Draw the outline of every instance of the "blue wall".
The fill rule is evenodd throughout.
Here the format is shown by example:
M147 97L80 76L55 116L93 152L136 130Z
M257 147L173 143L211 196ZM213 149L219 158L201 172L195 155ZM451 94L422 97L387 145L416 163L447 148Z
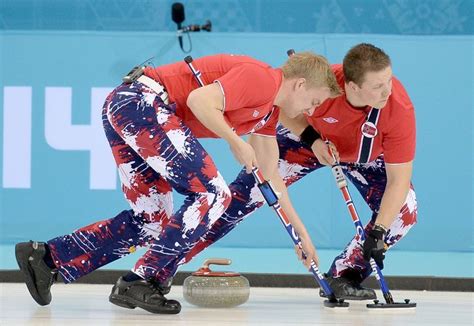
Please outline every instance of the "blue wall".
M184 24L202 24L205 20L210 19L216 32L275 32L298 33L367 33L417 35L472 35L474 31L474 10L473 0L292 0L181 0L185 7L186 20ZM47 30L154 31L174 31L177 27L171 20L171 5L177 0L1 0L0 5L0 29Z
M110 217L127 206L119 189L111 157L97 119L105 92L119 83L121 76L135 64L155 55L154 64L160 64L179 60L184 57L172 32L142 32L0 31L0 66L1 140L0 241L6 243L32 238L45 240L97 220ZM370 42L382 47L391 55L395 74L405 85L416 107L418 134L414 178L419 204L419 224L399 246L398 250L473 251L473 115L473 36L406 36L331 34L221 33L193 34L193 56L224 52L249 54L276 66L284 62L287 48L310 49L326 55L331 62L340 62L348 48L359 42ZM319 248L339 248L346 243L354 231L344 204L327 168L308 177L291 189L294 202ZM289 241L272 211L266 206L246 221L218 245L240 247L288 247ZM240 169L232 158L225 143L219 140L205 140L205 144L229 183ZM361 218L367 220L369 213L358 194L352 189ZM67 101L71 93L71 106Z

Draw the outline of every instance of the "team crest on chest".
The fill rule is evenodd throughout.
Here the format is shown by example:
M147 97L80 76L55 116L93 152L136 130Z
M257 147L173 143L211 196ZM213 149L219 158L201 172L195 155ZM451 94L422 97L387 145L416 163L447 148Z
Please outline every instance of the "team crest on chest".
M362 134L366 137L370 138L374 138L377 135L378 131L376 126L374 123L367 121L362 125L361 130Z
M252 115L254 118L259 116L259 111L258 110L254 110L253 115Z
M338 122L338 120L332 117L327 117L323 118L324 121L331 124L334 123Z

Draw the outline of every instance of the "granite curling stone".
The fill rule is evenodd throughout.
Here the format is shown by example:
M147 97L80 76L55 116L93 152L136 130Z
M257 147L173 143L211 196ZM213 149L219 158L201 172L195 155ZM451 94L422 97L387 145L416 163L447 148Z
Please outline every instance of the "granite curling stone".
M224 308L234 307L243 304L249 299L250 289L248 279L238 273L222 271L219 272L210 270L209 265L213 264L220 265L231 265L231 259L207 259L200 269L184 280L183 287L183 296L186 301L196 306L212 308Z

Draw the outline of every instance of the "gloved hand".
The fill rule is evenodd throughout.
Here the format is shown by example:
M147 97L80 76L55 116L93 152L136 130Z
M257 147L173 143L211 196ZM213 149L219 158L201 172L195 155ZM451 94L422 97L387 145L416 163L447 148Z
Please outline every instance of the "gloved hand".
M370 261L370 258L373 258L380 269L384 269L383 261L385 257L385 250L386 252L385 246L384 239L386 232L381 226L375 225L373 229L369 231L364 242L363 247L363 256L366 261Z

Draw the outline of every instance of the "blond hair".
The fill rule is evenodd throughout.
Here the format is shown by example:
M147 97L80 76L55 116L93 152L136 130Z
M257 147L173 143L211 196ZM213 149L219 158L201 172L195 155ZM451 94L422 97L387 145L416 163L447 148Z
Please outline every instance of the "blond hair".
M325 57L311 52L299 52L299 53L292 54L281 68L283 72L284 78L288 79L297 78L305 78L308 88L319 87L328 87L330 91L331 97L336 97L342 93L333 71L329 63Z

